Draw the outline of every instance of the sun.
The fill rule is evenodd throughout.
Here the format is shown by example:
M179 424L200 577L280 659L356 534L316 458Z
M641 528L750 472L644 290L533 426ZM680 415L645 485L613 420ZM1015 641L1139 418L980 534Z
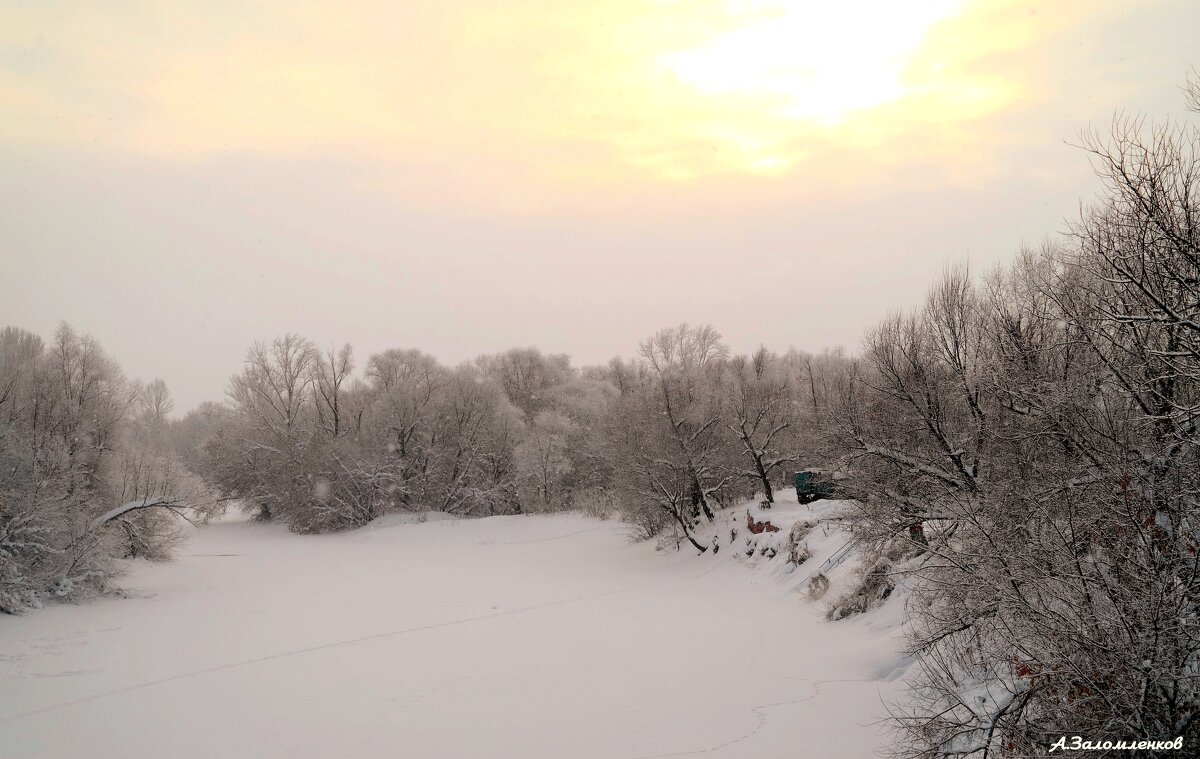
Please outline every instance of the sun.
M899 98L906 92L901 79L907 62L921 44L932 25L960 12L964 0L924 0L920 3L899 3L892 0L863 0L834 3L805 0L740 0L725 3L730 29L716 33L701 47L663 54L658 62L682 81L707 95L757 97L778 102L783 116L835 125L853 111L873 107Z
M795 126L836 128L853 114L899 100L907 94L904 71L934 25L961 12L966 0L923 0L919 3L902 3L891 0L850 0L836 3L801 0L731 0L723 5L724 22L701 45L660 54L657 65L708 105L712 131L721 135L731 149L743 151L745 169L765 174L785 170L796 160L785 151L773 150Z

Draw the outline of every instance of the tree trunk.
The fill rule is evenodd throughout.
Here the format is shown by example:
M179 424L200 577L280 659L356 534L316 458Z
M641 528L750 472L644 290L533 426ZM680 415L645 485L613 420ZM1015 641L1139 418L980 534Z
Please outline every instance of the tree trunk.
M701 553L707 552L707 546L703 546L695 540L682 515L678 509L671 509L671 513L679 524L687 540Z
M774 502L773 491L768 475L762 463L761 457L755 452L753 456L755 466L758 476L762 483L766 503L773 506Z

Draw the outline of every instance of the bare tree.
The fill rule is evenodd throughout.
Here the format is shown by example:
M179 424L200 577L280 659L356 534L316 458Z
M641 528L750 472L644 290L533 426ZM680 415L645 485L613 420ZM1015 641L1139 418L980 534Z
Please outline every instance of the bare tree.
M140 396L138 400L145 415L151 425L157 428L165 425L175 407L174 401L164 380L156 378L141 388Z
M728 362L725 380L725 394L729 404L730 418L728 426L737 439L749 465L738 473L760 485L767 504L774 504L772 480L781 471L798 460L798 451L791 432L796 418L795 389L790 376L782 369L778 357L761 347L752 357L738 356Z
M225 435L214 442L211 449L217 456L214 468L226 494L258 508L260 518L270 519L283 514L294 527L304 530L316 529L316 525L309 519L318 484L313 480L317 452L313 445L315 409L312 377L316 354L308 340L289 333L269 344L257 343L248 352L243 371L231 379L228 393L236 421Z
M483 370L484 374L499 384L509 401L523 412L529 419L548 407L551 390L571 377L569 358L564 355L544 355L535 348L523 348L492 355L481 356L475 363Z
M733 479L727 466L725 441L721 432L720 372L727 350L712 326L694 327L684 324L661 331L641 344L642 365L636 369L617 362L611 368L620 374L620 395L613 407L615 416L607 432L614 461L614 474L623 493L622 509L647 537L673 522L699 551L707 550L691 534L698 519L713 519L721 498Z
M867 335L864 369L846 392L856 396L839 431L848 459L861 475L847 484L849 494L856 495L866 530L880 546L905 529L916 543L926 543L925 526L931 522L952 531L973 513L981 482L987 475L989 400L981 390L988 359L981 302L966 268L949 269L932 290L921 312L891 316Z
M331 437L336 438L348 432L348 421L354 421L347 418L346 397L345 386L353 370L353 352L350 344L346 344L337 352L330 350L311 361L312 383L316 393L316 408L318 423Z
M288 440L301 431L306 421L305 416L312 408L312 372L316 359L315 351L308 341L294 334L288 334L268 344L257 343L249 350L243 372L231 379L229 394L232 403L245 414L255 428Z

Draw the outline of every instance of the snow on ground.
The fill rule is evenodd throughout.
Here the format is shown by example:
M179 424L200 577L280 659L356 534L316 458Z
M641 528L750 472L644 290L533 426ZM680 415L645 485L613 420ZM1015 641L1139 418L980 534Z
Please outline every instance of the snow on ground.
M721 539L721 552L697 557L691 547L665 553L627 540L624 525L567 515L428 521L394 518L346 535L296 536L276 526L229 520L200 529L175 562L158 566L136 561L124 581L130 597L55 606L25 617L0 619L0 757L490 757L618 758L683 756L866 759L885 741L882 700L894 692L900 665L894 612L888 609L831 624L803 591L806 575L846 541L841 530L814 529L811 560L792 570L783 555L745 557L745 508L728 510L707 536ZM828 514L828 503L811 511L792 502L761 513L784 528L757 538L782 541L792 520ZM728 527L740 531L731 546Z

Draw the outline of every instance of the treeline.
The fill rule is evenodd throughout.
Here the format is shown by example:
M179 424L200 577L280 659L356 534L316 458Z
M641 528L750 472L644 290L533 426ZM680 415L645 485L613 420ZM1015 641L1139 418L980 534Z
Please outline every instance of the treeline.
M177 437L169 417L174 403L161 379L145 385L128 380L94 340L62 326L47 345L39 336L11 327L0 330L0 612L17 613L41 606L47 598L76 598L105 590L118 569L114 559L137 557L165 559L180 538L183 519L203 519L220 506L213 492L196 476L186 462L199 456Z
M226 495L255 510L260 518L282 520L301 533L357 527L391 511L434 511L471 516L579 509L600 515L619 510L645 538L671 527L689 539L695 524L735 500L761 491L769 501L800 455L801 405L823 400L808 374L814 359L796 354L780 357L765 350L732 359L713 328L683 325L663 330L640 345L640 359L575 369L567 357L519 348L451 368L416 350L391 350L369 357L358 374L350 346L323 352L293 334L250 348L244 370L231 380L227 405L207 407L204 474Z

